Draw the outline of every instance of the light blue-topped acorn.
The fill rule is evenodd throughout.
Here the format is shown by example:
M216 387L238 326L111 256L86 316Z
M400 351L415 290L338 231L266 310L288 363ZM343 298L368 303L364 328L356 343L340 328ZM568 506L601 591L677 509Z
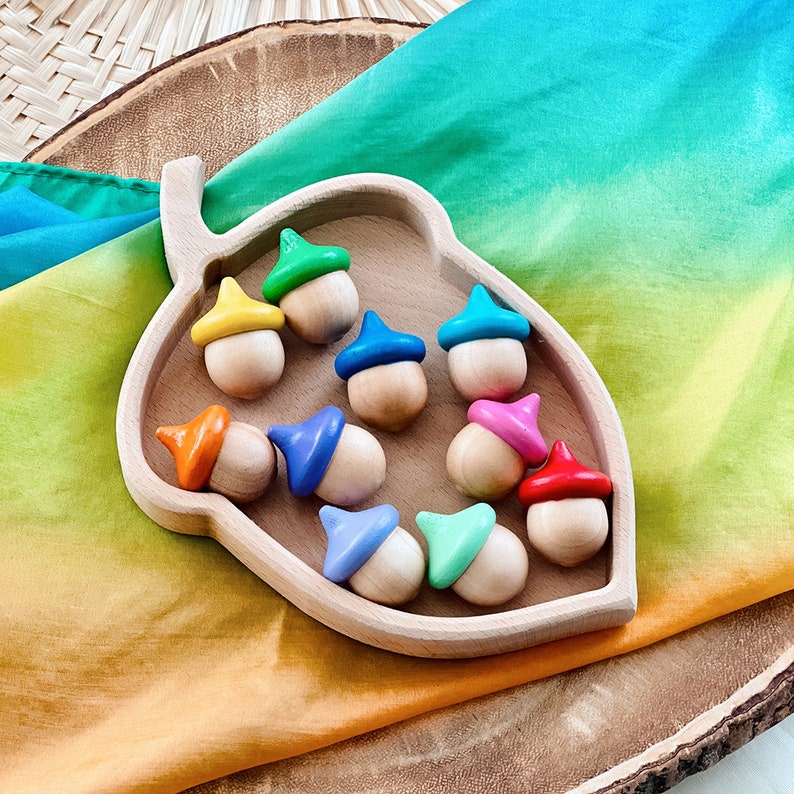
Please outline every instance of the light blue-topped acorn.
M372 496L384 483L386 471L386 461L383 449L375 437L365 429L346 423L342 411L335 406L327 406L303 422L293 425L272 425L268 430L268 436L285 458L289 489L295 496L304 497L313 493L331 504L342 505L354 505Z
M490 505L480 502L454 514L441 514L424 511L418 513L415 521L428 542L428 577L430 585L438 589L450 587L461 597L474 604L488 606L502 604L519 594L526 584L529 565L526 549L517 536L508 529L496 522L496 513Z
M428 385L421 365L426 353L425 343L418 336L393 330L386 325L375 311L367 310L364 315L360 332L356 340L338 354L335 360L335 370L338 376L347 382L348 396L352 410L367 424L382 430L397 431L404 429L417 418L424 408L428 398Z
M277 303L284 314L287 324L294 333L306 341L317 344L326 344L340 339L352 326L358 314L359 306L358 292L348 273L351 262L349 252L337 246L314 245L290 228L284 228L280 235L280 253L278 261L263 283L262 294L269 303Z
M448 352L448 365L451 382L458 393L469 401L480 399L503 399L514 394L523 386L527 373L527 358L523 342L528 338L530 331L529 321L523 315L496 305L484 287L478 284L474 286L464 311L444 323L439 329L437 337L439 345Z
M328 546L322 574L331 581L341 584L347 582L353 591L364 598L385 605L394 606L406 603L416 596L423 581L426 564L425 556L420 545L399 523L399 513L391 504L383 504L356 513L327 505L320 509L319 516L328 537Z

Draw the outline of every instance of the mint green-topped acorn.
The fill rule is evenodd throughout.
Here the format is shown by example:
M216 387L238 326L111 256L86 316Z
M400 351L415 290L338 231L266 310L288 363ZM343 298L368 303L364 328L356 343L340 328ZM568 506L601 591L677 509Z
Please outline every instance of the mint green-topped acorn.
M458 393L469 401L481 399L504 399L514 394L523 386L527 373L527 358L523 343L530 334L529 321L521 314L496 305L485 288L477 283L473 288L466 306L463 311L440 326L437 336L439 345L448 352L448 366L451 383Z
M341 247L311 244L292 229L284 228L280 236L280 256L275 266L263 283L262 292L267 301L277 304L284 313L287 324L294 333L306 341L317 344L326 344L340 339L352 326L358 314L359 299L356 287L347 272L350 267L350 254Z
M485 606L502 604L519 594L526 584L529 564L525 547L516 535L496 521L496 513L489 504L482 502L450 515L422 511L416 515L416 523L428 542L428 579L431 586L440 589L450 587L462 598L474 604Z

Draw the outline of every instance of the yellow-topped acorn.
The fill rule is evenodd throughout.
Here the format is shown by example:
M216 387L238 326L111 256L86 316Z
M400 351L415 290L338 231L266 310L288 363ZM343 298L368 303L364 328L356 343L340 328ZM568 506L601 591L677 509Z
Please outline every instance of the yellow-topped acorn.
M359 308L359 297L355 286L347 272L350 266L350 255L344 248L310 243L293 230L285 227L280 234L280 253L278 261L263 283L262 292L266 300L278 304L285 314L287 324L294 333L306 341L317 344L325 344L338 340L351 328L357 317Z
M198 347L203 348L206 368L213 383L230 396L253 399L262 395L278 381L283 371L285 358L282 342L277 332L284 326L285 318L281 308L250 298L232 277L226 277L221 282L216 305L193 325L190 337Z

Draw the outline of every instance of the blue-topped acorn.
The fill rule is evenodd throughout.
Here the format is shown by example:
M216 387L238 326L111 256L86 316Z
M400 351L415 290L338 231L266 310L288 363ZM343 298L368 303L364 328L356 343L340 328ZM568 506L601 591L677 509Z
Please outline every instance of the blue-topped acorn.
M306 497L313 493L331 504L348 506L360 503L374 494L385 481L386 461L383 449L375 437L365 429L347 423L341 410L335 406L327 406L303 422L291 425L272 425L268 430L268 436L285 458L289 489L297 497Z
M527 373L527 358L523 343L530 336L530 323L523 315L495 304L485 287L477 284L472 289L466 306L462 312L444 323L439 329L437 336L439 345L448 352L448 365L451 382L458 393L470 402L479 399L503 399L514 394L523 386Z
M358 292L348 273L351 262L349 253L341 247L311 244L291 228L281 230L279 259L263 283L262 292L267 301L278 304L285 316L287 324L294 333L306 341L317 344L327 344L341 338L354 325L359 309Z
M526 583L529 565L527 551L517 536L503 525L497 523L495 511L491 505L481 502L453 514L442 514L425 511L418 513L415 521L428 542L428 578L430 585L438 589L450 587L462 598L477 605L490 606L505 603L522 591Z
M341 584L347 582L353 591L367 599L384 605L395 606L403 604L414 598L421 587L426 565L425 555L420 545L399 523L399 513L391 504L383 504L358 512L352 512L328 505L320 509L319 516L328 537L328 546L322 574L331 581Z
M428 386L421 364L427 352L422 339L412 334L396 331L387 326L375 311L369 309L364 315L358 338L340 352L335 359L335 370L338 376L347 382L348 396L352 410L368 425L384 430L396 432L410 425L424 409L428 395Z

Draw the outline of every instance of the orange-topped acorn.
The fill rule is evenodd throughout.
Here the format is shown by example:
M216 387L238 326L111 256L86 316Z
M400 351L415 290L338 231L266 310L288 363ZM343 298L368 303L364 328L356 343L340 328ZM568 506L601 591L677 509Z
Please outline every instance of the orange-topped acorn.
M249 424L232 421L228 409L219 405L212 405L184 425L158 426L156 436L173 455L176 465L178 486L186 490L198 491L206 488L223 495L237 503L249 502L263 495L276 475L276 457L273 445L263 432Z
M280 253L278 261L263 283L262 292L266 300L278 304L285 314L287 324L294 333L306 341L317 344L325 344L338 340L351 328L357 317L359 308L358 292L348 273L351 255L342 247L311 244L292 229L284 228L280 235Z
M518 487L518 499L527 509L527 530L531 545L548 559L563 566L574 566L594 556L603 546L609 530L609 521L604 500L612 491L612 483L607 475L581 465L563 441L557 440L553 445L547 461L542 468L524 480Z
M204 350L204 360L210 379L225 393L231 396L252 399L261 396L280 379L285 363L284 349L278 333L285 323L284 313L278 307L250 298L232 277L225 277L221 282L216 305L195 323L191 330L191 337L195 345Z

